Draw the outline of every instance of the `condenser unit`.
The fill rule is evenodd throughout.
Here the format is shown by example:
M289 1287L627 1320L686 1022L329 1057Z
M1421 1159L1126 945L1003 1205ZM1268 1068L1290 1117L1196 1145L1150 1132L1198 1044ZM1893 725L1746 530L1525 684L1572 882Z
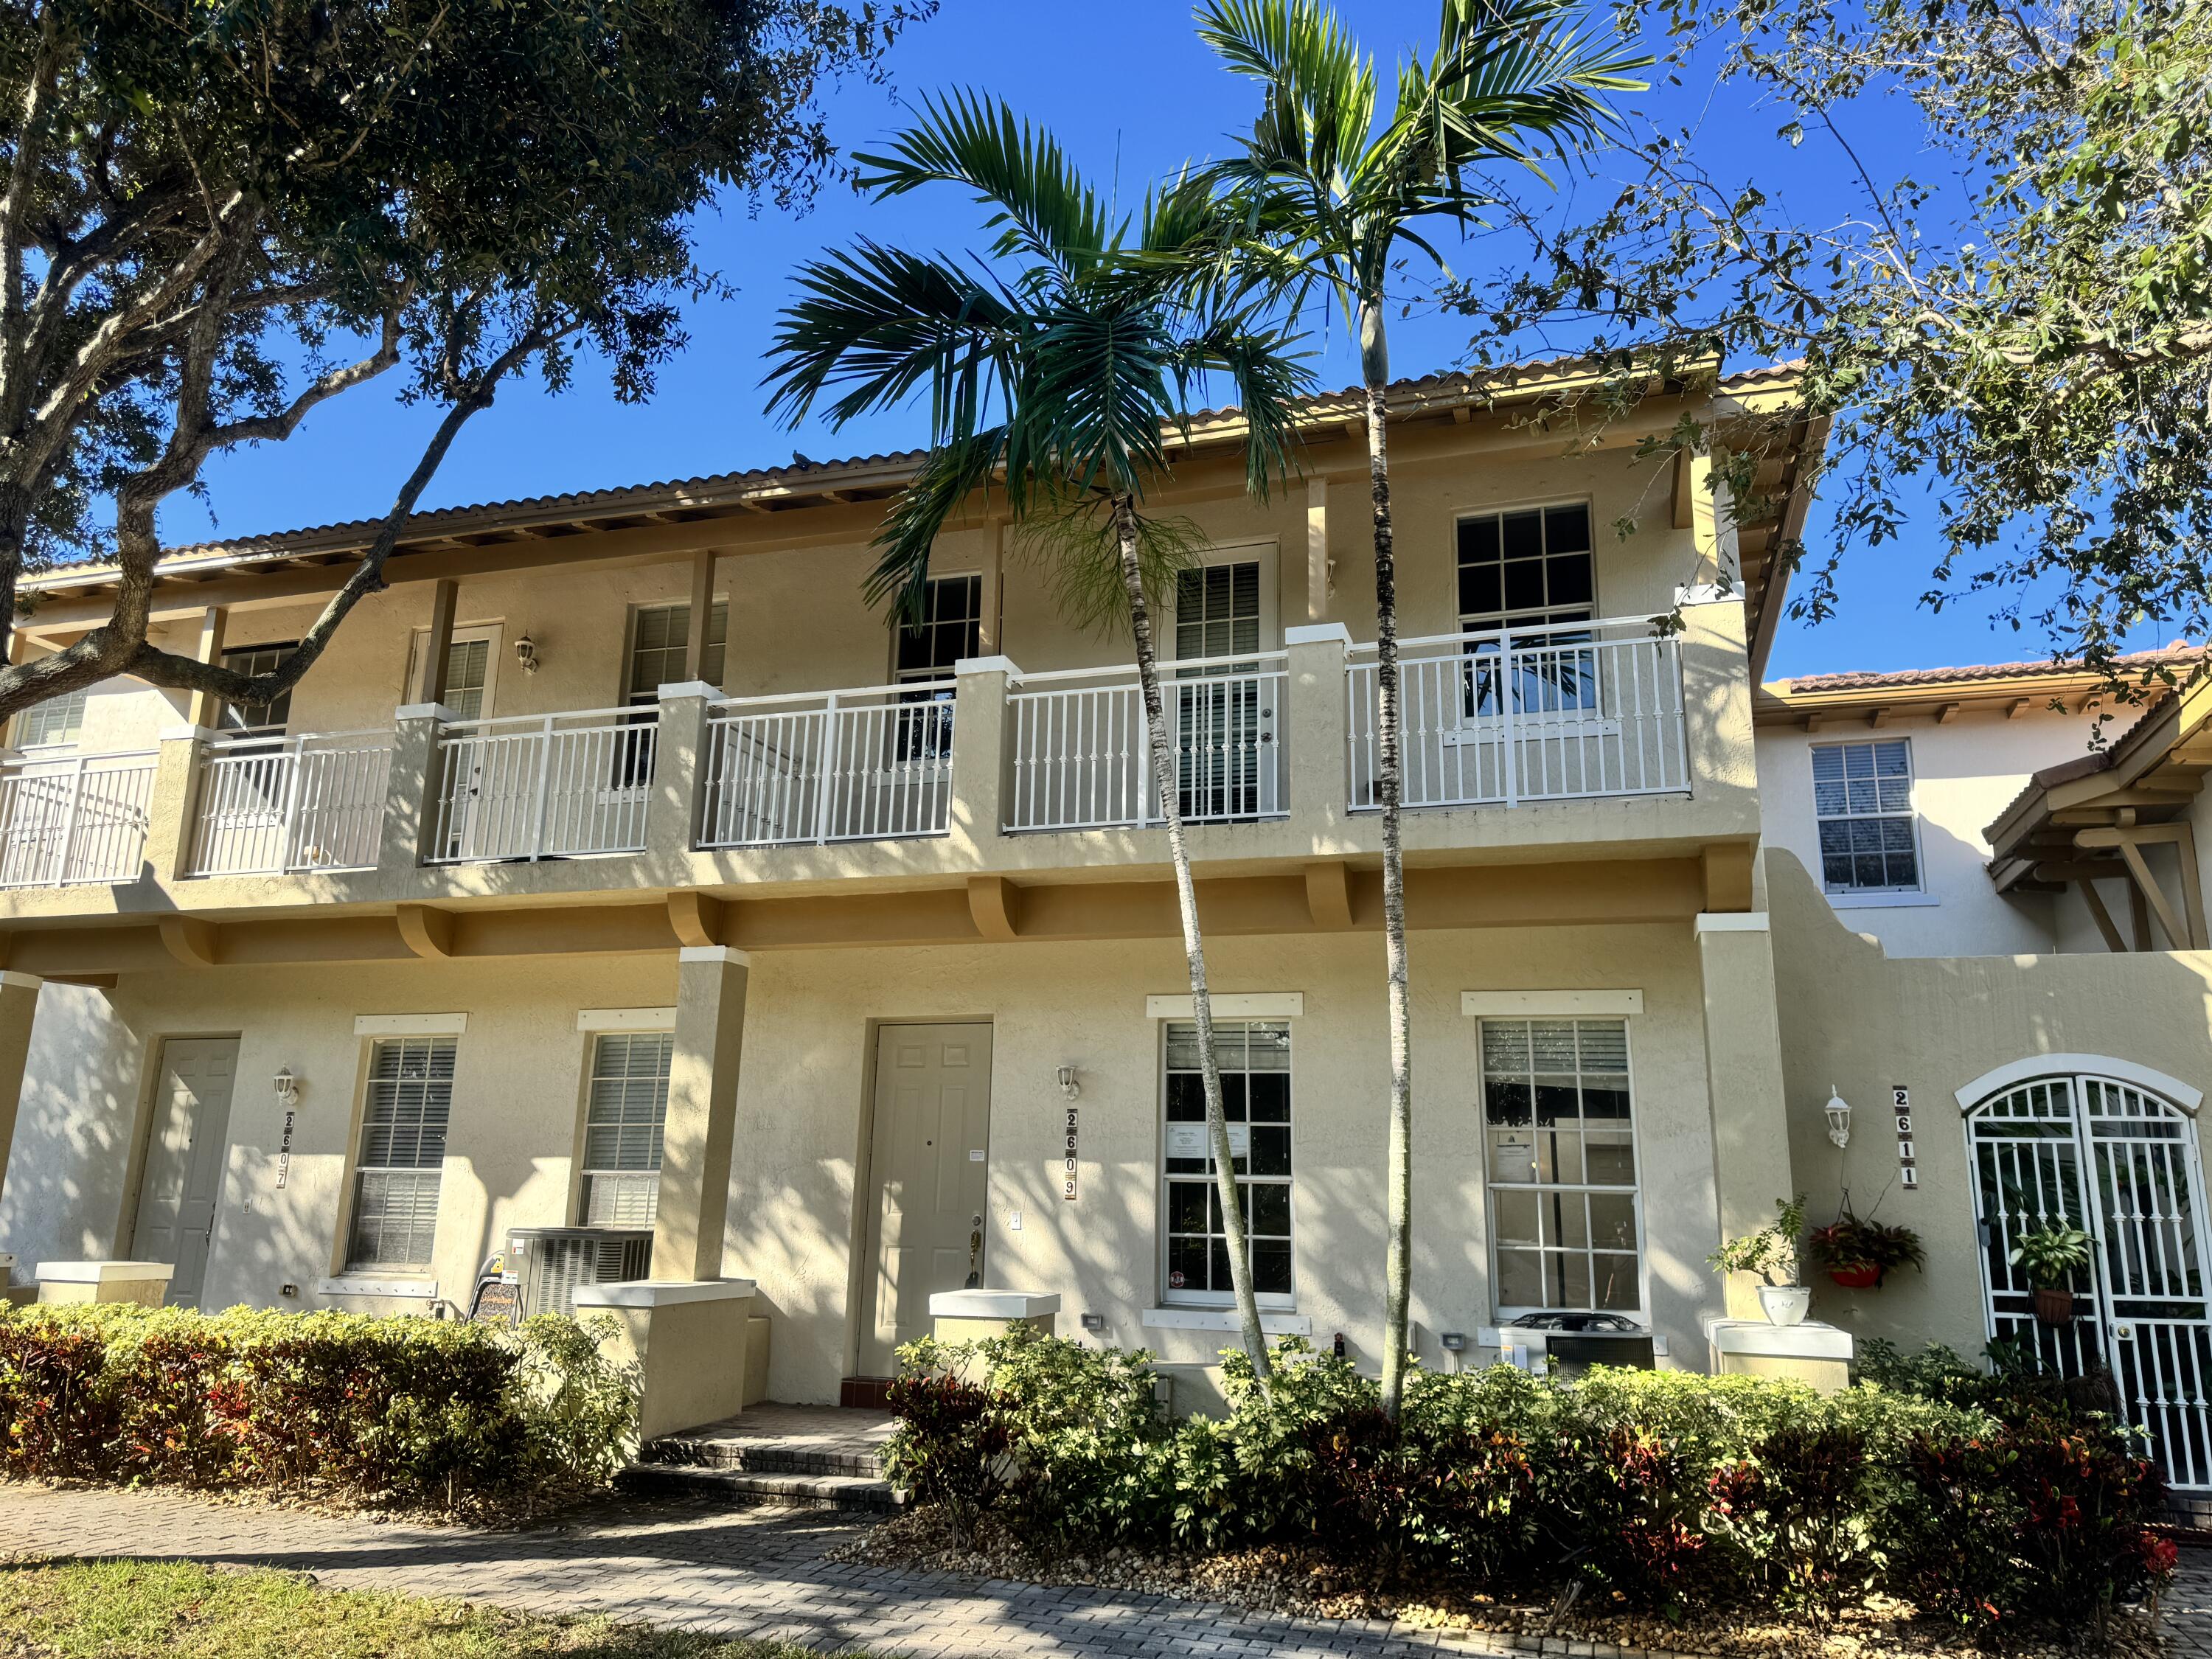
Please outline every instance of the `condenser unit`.
M589 1228L527 1228L510 1230L501 1279L520 1287L520 1316L526 1318L543 1313L573 1314L573 1294L579 1285L639 1280L648 1278L653 1233L649 1230Z

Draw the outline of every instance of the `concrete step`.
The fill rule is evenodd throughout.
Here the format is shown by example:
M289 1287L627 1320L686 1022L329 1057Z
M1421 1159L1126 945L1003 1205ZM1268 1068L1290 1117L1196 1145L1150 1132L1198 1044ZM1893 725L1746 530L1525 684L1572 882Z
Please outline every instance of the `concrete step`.
M754 1441L678 1434L657 1439L641 1449L640 1462L654 1466L752 1473L761 1474L853 1477L870 1481L882 1478L882 1458L873 1452L790 1443L766 1439Z
M887 1480L851 1474L775 1473L641 1462L629 1466L617 1477L617 1488L636 1496L687 1497L735 1505L762 1505L881 1514L895 1512L904 1502Z

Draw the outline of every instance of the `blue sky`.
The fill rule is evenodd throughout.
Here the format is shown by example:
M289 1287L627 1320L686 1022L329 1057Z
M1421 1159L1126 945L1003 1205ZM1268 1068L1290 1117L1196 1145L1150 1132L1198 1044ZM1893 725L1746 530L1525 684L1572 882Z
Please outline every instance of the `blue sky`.
M692 311L690 349L663 372L658 396L644 407L620 406L588 368L561 398L517 386L468 427L425 498L430 507L678 477L785 462L795 447L819 459L913 446L927 435L919 412L877 419L832 434L817 424L790 433L763 417L761 356L793 268L810 254L864 233L887 241L957 247L973 243L979 217L949 191L928 191L878 207L834 186L800 217L733 202L700 229L703 257L737 291ZM1048 123L1096 179L1118 179L1125 199L1187 158L1216 150L1253 107L1249 86L1225 75L1194 35L1185 0L1123 0L1109 9L1019 0L946 0L936 19L908 32L892 54L890 87L850 82L830 99L834 136L848 148L884 139L900 122L897 98L960 83L989 88ZM221 458L208 470L209 506L178 497L162 521L173 542L318 524L382 512L429 428L431 411L402 407L380 386L349 394L315 413L289 442ZM1848 570L1842 616L1814 629L1785 622L1771 674L1995 660L2039 654L2039 641L1990 629L1987 610L1964 605L1935 616L1917 605L1933 553L1929 538L1908 537L1901 545L1856 552ZM1810 216L1835 217L1858 191L1839 155L1816 136L1794 152L1775 139L1779 113L1747 107L1742 89L1696 82L1638 100L1674 125L1692 124L1707 154L1756 173L1770 192L1793 192ZM1393 370L1410 375L1452 366L1465 348L1464 330L1448 317L1419 314L1393 325ZM1362 0L1349 8L1368 46L1384 58L1434 31L1435 0ZM1876 166L1911 162L1911 126L1897 109L1852 136ZM1324 381L1347 384L1356 372L1340 331L1320 345ZM1454 261L1464 273L1480 273L1491 253L1478 244ZM1807 538L1817 554L1827 524L1816 510Z

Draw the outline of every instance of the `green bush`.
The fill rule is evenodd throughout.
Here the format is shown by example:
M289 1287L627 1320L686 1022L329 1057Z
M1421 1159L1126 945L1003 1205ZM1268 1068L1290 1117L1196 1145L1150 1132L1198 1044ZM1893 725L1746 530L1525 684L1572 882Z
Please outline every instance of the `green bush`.
M1376 1579L1455 1583L1468 1594L1528 1596L1585 1582L1615 1603L1674 1614L1736 1604L1784 1605L1820 1622L1879 1590L1988 1635L2083 1627L2152 1589L2171 1566L2171 1549L2148 1529L2161 1498L2157 1475L2111 1420L2038 1389L2032 1406L1994 1412L1945 1364L1909 1362L1912 1389L1862 1386L1831 1398L1790 1382L1684 1372L1598 1370L1565 1384L1507 1367L1413 1376L1398 1425L1382 1417L1376 1385L1346 1362L1290 1340L1279 1346L1273 1388L1261 1390L1241 1354L1224 1355L1227 1416L1164 1423L1154 1412L1151 1356L1100 1350L1018 1330L970 1345L916 1344L903 1351L890 1467L921 1499L956 1493L963 1524L986 1509L1038 1548L1074 1553L1112 1545L1212 1550L1271 1543L1304 1548Z
M622 1464L634 1439L637 1389L633 1369L608 1362L592 1333L566 1317L541 1316L513 1331L422 1319L234 1310L223 1314L97 1305L27 1308L0 1313L0 1470L19 1475L322 1493L348 1500L431 1506L459 1515L513 1510L557 1492L603 1485Z

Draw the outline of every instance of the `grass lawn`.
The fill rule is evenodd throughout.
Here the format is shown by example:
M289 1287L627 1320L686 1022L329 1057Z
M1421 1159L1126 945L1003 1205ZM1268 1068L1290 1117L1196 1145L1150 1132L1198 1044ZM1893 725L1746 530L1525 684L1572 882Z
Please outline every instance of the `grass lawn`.
M182 1562L46 1563L0 1564L0 1659L524 1659L527 1656L562 1656L565 1659L813 1659L811 1651L781 1643L732 1642L597 1620L543 1619L398 1595L321 1589L296 1574L216 1570Z

